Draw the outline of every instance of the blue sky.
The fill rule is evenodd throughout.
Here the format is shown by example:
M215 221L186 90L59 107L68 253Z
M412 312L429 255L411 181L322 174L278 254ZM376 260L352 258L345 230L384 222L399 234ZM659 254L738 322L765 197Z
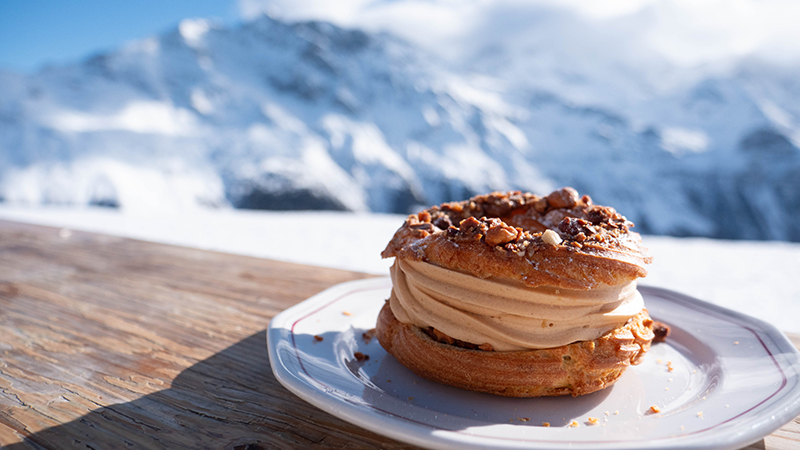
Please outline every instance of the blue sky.
M158 33L176 25L182 18L193 17L217 18L224 23L231 23L239 20L239 10L235 1L229 0L66 0L1 0L0 5L0 68L26 72L35 70L48 63L61 63L79 59L98 50L112 49L128 41Z
M545 13L558 11L558 17L569 16L579 23L575 30L561 30L551 39L565 43L584 40L586 27L600 30L607 48L627 48L634 43L681 66L694 67L754 54L777 61L800 64L800 29L795 20L800 14L800 2L794 0L560 0L349 0L0 0L0 69L33 71L48 63L61 63L78 60L97 51L115 49L126 42L160 33L176 25L181 19L195 17L214 18L225 25L249 19L265 12L284 20L328 20L343 26L375 31L389 31L445 55L456 55L489 37L500 38L508 34L509 10L524 23L531 23Z

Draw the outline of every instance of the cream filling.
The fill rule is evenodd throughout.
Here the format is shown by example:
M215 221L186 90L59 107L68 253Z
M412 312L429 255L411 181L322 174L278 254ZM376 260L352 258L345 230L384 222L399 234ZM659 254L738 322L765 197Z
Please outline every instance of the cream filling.
M399 321L423 328L432 327L456 339L479 345L489 343L496 351L508 351L557 347L578 341L594 340L607 332L624 324L643 309L643 299L637 290L635 281L622 286L584 291L548 288L531 288L519 282L507 282L479 278L424 262L397 259L391 269L393 286L390 302L391 311Z

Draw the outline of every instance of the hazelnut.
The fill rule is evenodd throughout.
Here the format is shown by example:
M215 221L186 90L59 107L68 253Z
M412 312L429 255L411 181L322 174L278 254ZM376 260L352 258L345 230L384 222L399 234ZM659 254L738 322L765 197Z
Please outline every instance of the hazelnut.
M541 198L534 202L534 209L538 212L542 214L548 209L548 203L547 198Z
M438 228L443 230L447 229L451 226L453 225L451 220L450 219L447 215L442 214L437 217L432 223Z
M518 234L518 230L505 224L491 226L487 231L485 239L487 244L494 246L505 244L516 239Z
M570 187L566 187L551 193L547 198L549 205L554 208L571 208L577 205L580 198L578 192L574 189Z
M555 246L561 243L562 241L561 237L555 232L549 229L542 234L542 240L546 243Z

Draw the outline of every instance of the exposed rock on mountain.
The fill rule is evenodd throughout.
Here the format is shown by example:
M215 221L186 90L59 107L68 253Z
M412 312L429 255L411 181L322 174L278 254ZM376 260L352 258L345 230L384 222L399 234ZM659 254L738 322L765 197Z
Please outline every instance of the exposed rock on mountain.
M800 92L796 80L800 70L771 71L754 61L744 61L728 71L696 75L667 89L650 87L645 76L627 68L622 81L609 71L598 70L599 78L587 79L591 68L548 66L546 53L481 52L456 69L391 35L343 29L324 22L286 23L265 17L235 28L218 27L202 20L188 20L172 31L72 65L51 67L30 75L0 72L0 198L9 203L89 205L144 209L230 206L255 209L323 209L406 213L418 207L493 190L520 189L544 192L561 185L572 185L601 203L612 204L636 223L638 231L663 234L800 241ZM577 94L579 86L603 86L605 75L615 94L595 99Z

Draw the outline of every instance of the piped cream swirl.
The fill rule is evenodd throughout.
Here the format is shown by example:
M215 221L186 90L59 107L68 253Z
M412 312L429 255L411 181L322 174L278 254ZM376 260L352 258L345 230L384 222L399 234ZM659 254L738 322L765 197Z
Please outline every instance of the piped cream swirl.
M432 327L456 339L478 345L489 343L496 351L509 351L557 347L578 341L594 340L609 331L622 325L643 309L643 299L637 290L635 281L622 286L584 291L548 288L532 288L516 282L507 282L479 278L424 262L397 258L391 269L393 288L390 300L390 306L394 315L400 322L409 323L422 328Z

